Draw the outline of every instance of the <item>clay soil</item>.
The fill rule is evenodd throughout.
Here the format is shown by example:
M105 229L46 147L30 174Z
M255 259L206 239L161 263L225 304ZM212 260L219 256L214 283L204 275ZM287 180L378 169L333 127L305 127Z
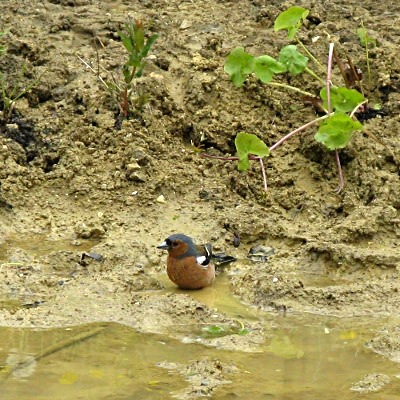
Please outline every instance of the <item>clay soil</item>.
M200 242L212 242L216 250L235 256L238 260L223 269L231 282L231 292L252 306L275 312L308 312L339 317L388 316L393 318L368 346L399 362L400 356L399 326L395 322L400 316L400 229L399 130L400 106L399 85L400 5L396 2L357 1L297 2L312 11L299 36L325 64L329 41L335 42L343 60L347 55L364 73L364 83L371 105L380 104L380 110L365 115L364 132L356 134L346 149L339 151L346 185L341 194L336 192L338 181L335 157L315 142L313 128L289 140L265 160L269 191L264 192L258 163L245 173L238 172L236 163L200 157L199 151L221 156L235 154L234 139L240 130L258 135L270 146L292 130L315 118L314 109L300 98L249 79L241 90L234 87L222 67L231 49L241 44L249 53L276 55L287 42L284 33L272 31L275 17L293 3L277 1L79 0L2 0L0 7L0 30L9 32L2 40L8 51L0 57L0 69L7 84L13 85L25 64L22 81L25 86L40 75L40 81L17 102L10 119L0 126L0 292L5 305L0 311L0 325L19 327L53 327L100 321L120 322L144 332L166 332L175 325L212 321L229 322L229 318L192 299L190 292L159 291L173 284L157 278L165 272L165 255L154 247L173 232L184 232ZM160 33L136 88L149 96L145 108L117 127L115 105L97 76L80 61L79 56L107 79L107 71L119 76L126 55L117 33L129 17L143 19L150 32ZM356 34L362 20L378 46L370 50L371 76L367 83L365 52ZM251 334L223 343L226 348L249 349L263 338L255 326ZM249 249L256 244L271 247L276 251L266 262L254 263L246 259ZM284 80L317 94L318 88L309 76ZM234 232L240 235L240 247L233 247ZM11 299L34 307L9 306ZM84 252L96 253L99 257L81 259Z

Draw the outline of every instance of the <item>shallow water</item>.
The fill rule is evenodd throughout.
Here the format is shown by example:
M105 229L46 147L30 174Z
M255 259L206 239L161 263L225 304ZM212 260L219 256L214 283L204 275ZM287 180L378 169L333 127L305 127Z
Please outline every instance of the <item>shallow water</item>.
M234 352L205 347L200 344L189 344L161 336L137 333L133 329L115 324L94 324L70 328L45 330L0 328L0 391L2 400L23 399L153 399L180 398L185 389L190 390L190 384L179 374L160 367L160 363L180 363L184 365L193 360L206 358L236 365L240 372L225 377L232 382L217 388L212 399L263 399L272 398L292 400L335 399L397 399L400 392L400 380L394 376L399 373L399 366L369 351L363 345L385 321L380 320L323 318L310 315L273 314L260 312L244 305L230 294L228 280L221 276L214 287L190 293L198 300L243 322L258 319L263 323L271 338L263 344L259 353ZM351 386L369 373L383 373L392 377L392 382L378 393L360 394L350 390ZM198 327L187 327L187 335L193 338L200 334ZM168 291L176 291L170 284Z

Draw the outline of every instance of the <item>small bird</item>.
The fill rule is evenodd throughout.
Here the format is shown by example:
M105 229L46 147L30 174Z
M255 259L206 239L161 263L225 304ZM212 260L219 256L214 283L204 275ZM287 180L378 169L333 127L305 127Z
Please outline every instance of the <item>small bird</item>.
M212 252L212 248L210 244L200 245L196 245L191 238L183 234L173 234L156 248L168 250L167 267L167 273L171 281L175 283L179 288L186 289L200 289L211 285L215 277L215 267L211 260Z

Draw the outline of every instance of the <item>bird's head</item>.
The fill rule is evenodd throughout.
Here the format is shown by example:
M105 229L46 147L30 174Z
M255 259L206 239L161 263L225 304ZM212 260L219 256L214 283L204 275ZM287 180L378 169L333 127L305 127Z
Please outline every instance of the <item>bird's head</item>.
M185 255L190 255L194 254L195 250L195 246L193 240L189 237L183 234L174 234L166 238L164 242L157 246L158 249L167 250L171 256L175 257L179 257Z

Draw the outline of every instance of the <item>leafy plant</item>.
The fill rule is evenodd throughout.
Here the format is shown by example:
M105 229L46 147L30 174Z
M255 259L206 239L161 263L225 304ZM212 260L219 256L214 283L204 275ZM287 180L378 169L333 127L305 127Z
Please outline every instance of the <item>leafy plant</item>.
M339 192L344 186L339 157L337 151L345 147L350 140L354 132L363 130L362 124L356 120L354 114L366 101L363 94L355 89L349 87L333 85L331 78L333 55L337 59L333 44L330 44L326 78L322 79L317 73L310 68L309 64L310 60L321 70L325 69L296 35L309 13L305 8L294 6L284 11L276 18L274 26L275 31L286 30L289 40L296 40L297 45L289 44L280 50L278 58L268 55L254 56L246 52L244 48L240 46L233 49L226 59L224 69L236 87L241 87L249 76L253 75L263 83L269 85L292 91L311 99L314 104L318 104L327 114L307 123L291 132L269 148L266 144L254 135L242 132L238 133L235 142L238 157L228 157L229 160L238 159L238 170L243 171L250 167L250 160L259 160L264 182L264 188L267 188L265 172L262 159L292 136L312 125L320 124L314 139L322 144L329 150L335 151L339 172ZM318 95L307 91L303 88L276 81L277 76L284 74L298 75L306 73L313 77L319 87ZM339 68L347 85L348 82L344 74L344 68ZM368 35L364 37L368 47ZM297 50L299 45L301 51ZM213 157L225 159L224 157Z
M154 43L160 35L154 34L146 38L145 26L141 20L130 20L124 25L124 30L118 32L124 47L128 54L128 57L122 68L122 77L115 77L110 71L106 71L110 79L104 79L100 76L99 72L94 70L86 61L78 57L91 71L95 73L111 95L119 110L119 119L127 119L132 115L134 110L138 110L142 109L147 100L147 96L143 93L139 92L136 87L136 80L142 76L146 63L146 58Z
M145 40L145 35L143 22L139 20L133 20L135 21L130 21L125 24L125 32L122 31L118 32L124 46L128 53L128 59L123 67L124 84L120 87L115 80L109 86L110 92L116 92L117 97L119 100L119 105L121 113L125 118L128 118L130 111L132 94L135 93L135 89L134 80L141 77L146 64L145 60L152 46L159 36L158 34L154 34Z

